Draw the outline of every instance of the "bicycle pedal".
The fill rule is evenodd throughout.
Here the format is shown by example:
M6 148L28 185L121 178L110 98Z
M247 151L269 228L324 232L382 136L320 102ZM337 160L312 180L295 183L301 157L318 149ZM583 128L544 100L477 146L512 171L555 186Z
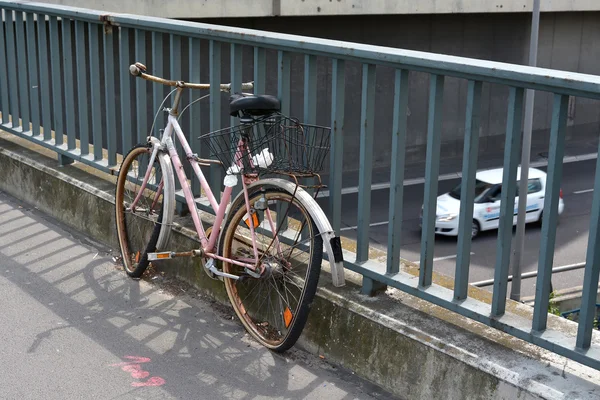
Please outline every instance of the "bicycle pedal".
M181 257L194 257L202 255L202 253L199 249L186 252L160 252L148 253L148 260L151 261L171 259Z
M174 258L173 257L173 252L158 252L154 253L148 253L148 260L151 261L170 259Z

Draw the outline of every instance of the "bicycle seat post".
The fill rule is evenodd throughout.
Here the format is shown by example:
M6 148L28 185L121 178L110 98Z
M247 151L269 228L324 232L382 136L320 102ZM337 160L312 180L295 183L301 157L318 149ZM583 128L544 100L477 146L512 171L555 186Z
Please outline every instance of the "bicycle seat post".
M239 118L239 120L242 125L246 125L251 124L254 122L254 118L250 115L246 113L243 113Z

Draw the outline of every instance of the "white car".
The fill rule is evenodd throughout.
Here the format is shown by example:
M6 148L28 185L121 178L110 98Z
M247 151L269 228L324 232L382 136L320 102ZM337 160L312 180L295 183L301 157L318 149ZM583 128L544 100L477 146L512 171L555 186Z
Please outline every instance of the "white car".
M472 221L472 237L477 236L482 231L499 228L500 204L503 169L499 168L477 172L476 177L473 220ZM460 183L455 189L437 198L437 205L435 229L436 234L451 236L458 236L461 187ZM529 172L526 214L526 223L541 222L544 206L544 200L546 185L546 173L538 169L530 168ZM514 226L517 222L518 202L518 183L517 186L517 196L515 199ZM562 214L564 207L563 197L561 188L560 195L558 213ZM520 178L520 167L516 175Z

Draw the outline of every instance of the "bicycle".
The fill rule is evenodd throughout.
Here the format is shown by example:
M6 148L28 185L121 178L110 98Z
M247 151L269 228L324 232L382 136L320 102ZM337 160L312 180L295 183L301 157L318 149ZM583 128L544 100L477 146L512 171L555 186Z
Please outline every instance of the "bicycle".
M294 345L303 330L318 285L324 246L331 266L333 285L344 286L343 258L340 241L319 205L299 183L298 178L315 177L320 181L314 187L323 187L318 172L329 150L329 128L303 124L280 113L280 103L276 97L264 95L235 94L230 97L230 115L239 117L240 125L200 135L199 139L210 148L212 158L204 159L193 153L178 122L181 95L184 89L209 89L210 85L168 80L148 74L144 64L136 63L130 66L130 74L153 82L173 87L175 94L172 106L166 109L168 120L160 139L149 134L146 142L133 147L123 159L116 183L116 225L123 266L129 276L139 279L150 263L180 257L200 257L205 271L211 278L223 281L230 301L243 326L260 344L280 353ZM184 252L164 251L169 242L175 207L175 174L179 180L201 247ZM214 226L204 230L189 182L174 144L173 135L177 138L215 214ZM219 165L226 171L221 201L217 202L200 166ZM232 192L241 176L241 192L232 200ZM231 92L231 84L220 84L220 91ZM273 174L284 174L288 179L266 177ZM252 83L242 84L242 90L254 87Z

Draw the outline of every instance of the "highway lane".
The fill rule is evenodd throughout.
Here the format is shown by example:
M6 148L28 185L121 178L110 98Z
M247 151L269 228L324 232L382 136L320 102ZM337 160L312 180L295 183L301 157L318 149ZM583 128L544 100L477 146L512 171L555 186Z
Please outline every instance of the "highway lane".
M595 159L564 164L562 186L565 205L565 212L560 217L557 233L554 267L585 262L591 205L592 201L595 164ZM420 257L420 241L419 214L423 200L424 184L416 184L404 187L404 198L401 257L410 261L418 261ZM493 278L497 243L497 230L483 232L473 241L470 272L470 282ZM385 250L387 246L388 228L389 188L372 191L371 221L370 237L372 245ZM436 236L434 256L434 271L454 276L457 249L457 242L455 237ZM536 271L539 254L541 228L536 224L528 224L526 228L526 243L523 258L523 272ZM342 235L356 239L358 193L353 193L342 196ZM552 282L555 289L577 286L582 284L583 270L554 274ZM522 296L532 296L535 292L535 278L522 281ZM459 183L460 179L440 180L438 194L442 194L450 190ZM328 198L322 198L318 201L326 210Z

